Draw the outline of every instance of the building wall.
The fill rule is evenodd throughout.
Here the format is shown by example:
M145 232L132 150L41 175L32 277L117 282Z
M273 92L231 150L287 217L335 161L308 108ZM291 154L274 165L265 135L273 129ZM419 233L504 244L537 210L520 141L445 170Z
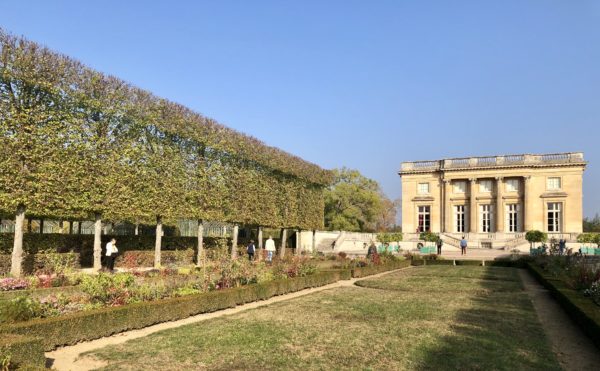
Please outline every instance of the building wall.
M480 224L479 206L483 204L493 205L492 233L496 231L497 217L502 216L500 224L503 232L509 231L506 222L506 204L517 203L521 204L519 216L521 231L536 229L548 232L547 207L549 202L562 202L562 233L582 233L582 183L584 166L557 166L555 167L488 169L452 171L434 171L430 173L402 174L402 220L403 232L414 233L418 225L417 216L417 206L424 205L431 205L431 230L436 233L442 231L442 188L445 180L450 180L450 191L446 196L445 223L450 232L454 232L454 206L464 204L468 210L466 218L466 232L469 232L471 221L475 221L478 233ZM561 186L559 190L547 190L547 177L557 177L561 179ZM430 182L430 194L426 197L417 193L418 183ZM465 181L467 185L465 194L455 193L453 183L458 180ZM519 179L519 189L515 192L509 192L506 186L507 179ZM482 192L479 185L481 180L492 180L492 192ZM475 200L475 216L471 217L472 196ZM504 179L500 184L501 195L499 199L497 177ZM472 190L470 179L478 179Z

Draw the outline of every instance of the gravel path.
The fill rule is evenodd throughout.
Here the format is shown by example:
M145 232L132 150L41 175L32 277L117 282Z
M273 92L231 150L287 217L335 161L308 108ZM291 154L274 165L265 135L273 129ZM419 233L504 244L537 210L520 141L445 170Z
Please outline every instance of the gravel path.
M552 348L558 359L562 367L566 370L600 370L600 352L593 343L569 317L547 290L527 271L521 269L519 272L527 293L531 298L543 328L547 335L551 343Z

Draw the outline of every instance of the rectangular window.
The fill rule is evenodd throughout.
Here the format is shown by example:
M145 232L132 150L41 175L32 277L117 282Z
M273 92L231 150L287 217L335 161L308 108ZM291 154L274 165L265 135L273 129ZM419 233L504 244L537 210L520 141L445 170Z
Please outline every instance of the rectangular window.
M487 204L483 205L480 205L480 226L481 232L486 233L490 233L491 231L491 222L492 214L491 205Z
M466 191L467 185L465 181L455 181L453 187L454 193L459 193L463 194L467 192Z
M548 232L556 233L561 232L562 208L562 203L554 202L552 203L548 203L548 210L547 214L548 222Z
M507 206L506 204L507 210L507 224L508 232L513 233L519 232L519 205L517 204L508 204Z
M418 193L421 194L429 194L430 192L429 183L419 183L418 186Z
M517 179L508 179L506 182L506 188L507 192L518 192L519 190L519 180Z
M421 232L426 232L430 231L431 225L430 210L430 206L419 206L418 209L418 231Z
M547 178L547 189L550 190L557 190L561 189L561 178L559 177L551 177Z
M493 184L491 180L481 180L479 183L479 191L482 193L491 193L492 191Z
M465 205L458 205L456 206L455 207L455 231L458 233L464 233L465 231Z

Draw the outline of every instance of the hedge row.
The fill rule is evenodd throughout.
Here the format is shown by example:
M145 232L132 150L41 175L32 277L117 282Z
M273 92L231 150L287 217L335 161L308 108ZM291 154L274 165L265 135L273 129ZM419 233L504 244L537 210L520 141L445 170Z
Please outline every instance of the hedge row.
M50 252L74 252L92 256L93 253L94 235L47 234L25 233L23 237L23 243L24 253L31 254ZM117 239L117 244L120 252L134 250L154 250L155 244L155 236L145 235L132 236L102 235L102 248L113 238ZM197 237L163 236L161 246L161 250L176 250L195 249L197 245ZM0 254L11 254L13 248L14 234L10 233L0 233ZM205 248L209 248L220 247L227 244L228 238L210 237L204 237L204 244Z
M118 307L97 309L54 318L38 319L25 322L0 326L0 332L16 334L24 334L41 338L44 350L49 351L57 347L100 338L129 330L144 328L158 323L177 320L200 314L234 307L241 304L267 299L271 297L301 290L307 288L321 286L336 282L344 276L344 272L332 271L326 271L303 277L279 280L245 286L238 288L210 292L176 298L139 303Z
M28 254L23 257L22 268L22 272L26 274L31 274L51 266L49 254ZM53 254L53 258L63 258L59 259L63 265L75 269L81 268L81 258L80 254L75 253ZM0 254L0 275L6 275L10 273L11 261L11 255L7 254Z
M527 265L529 270L544 287L549 290L552 295L569 315L592 340L600 350L600 308L591 300L585 297L579 292L570 288L562 281L549 276L539 267L531 263Z
M3 334L0 338L0 362L7 357L10 357L10 369L18 369L30 367L43 368L45 365L45 357L41 339L33 337L20 335L8 334Z
M374 265L370 266L353 268L352 271L352 278L359 278L368 276L388 271L407 267L411 265L410 260L403 260L401 261L396 261L381 265Z

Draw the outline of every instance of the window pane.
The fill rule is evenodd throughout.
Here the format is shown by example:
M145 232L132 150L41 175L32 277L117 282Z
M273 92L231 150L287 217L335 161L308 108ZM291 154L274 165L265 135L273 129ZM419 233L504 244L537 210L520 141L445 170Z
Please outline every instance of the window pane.
M551 190L560 189L561 187L560 180L562 180L558 177L551 177L547 179L547 188Z
M480 181L480 192L492 192L492 181L490 180L482 180L484 181Z

